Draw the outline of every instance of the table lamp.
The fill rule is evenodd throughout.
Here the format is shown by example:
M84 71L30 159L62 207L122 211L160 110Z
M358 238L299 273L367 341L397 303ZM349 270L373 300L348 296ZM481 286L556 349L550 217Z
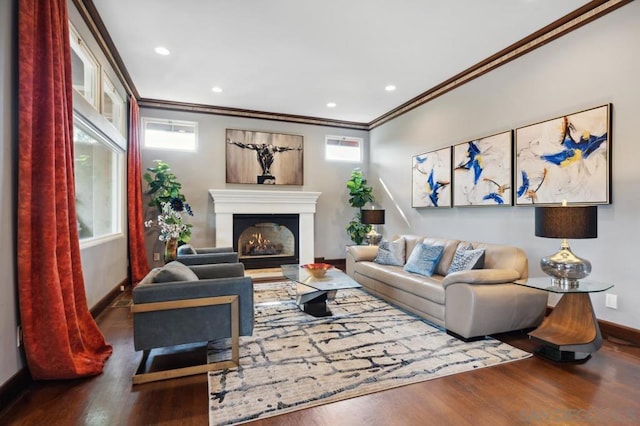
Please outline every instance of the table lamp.
M542 258L540 264L543 272L551 276L554 285L564 288L574 288L579 286L579 279L587 277L591 271L591 264L588 260L577 257L571 250L567 240L576 239L597 238L597 206L567 206L564 200L562 206L535 207L535 235L541 237L562 239L561 247L559 251L553 255Z
M372 225L370 230L365 236L365 241L370 245L378 245L382 239L382 235L378 233L376 229L376 225L383 224L385 223L385 210L381 209L361 209L361 223L368 225Z

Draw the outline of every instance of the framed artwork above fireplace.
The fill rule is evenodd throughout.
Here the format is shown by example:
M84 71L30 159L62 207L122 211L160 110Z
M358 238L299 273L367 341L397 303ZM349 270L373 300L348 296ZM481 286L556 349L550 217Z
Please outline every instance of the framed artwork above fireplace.
M226 129L226 183L274 185L303 185L303 136L287 134L263 132L244 130Z

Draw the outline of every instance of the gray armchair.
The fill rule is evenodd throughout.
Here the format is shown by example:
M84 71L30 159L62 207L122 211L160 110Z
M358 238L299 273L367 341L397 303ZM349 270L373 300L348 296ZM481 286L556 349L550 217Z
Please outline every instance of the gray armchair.
M244 276L244 266L240 263L232 263L186 266L176 261L151 271L133 291L133 305L134 347L136 351L143 350L143 355L139 369L133 377L134 384L196 374L221 368L230 368L238 365L239 355L239 335L247 336L252 334L254 318L253 305L253 280ZM144 372L151 349L191 343L206 342L230 337L232 341L232 360L183 368L149 373Z
M217 263L238 263L238 253L234 251L232 247L215 247L195 248L189 244L178 247L177 256L177 260L186 265L201 265Z

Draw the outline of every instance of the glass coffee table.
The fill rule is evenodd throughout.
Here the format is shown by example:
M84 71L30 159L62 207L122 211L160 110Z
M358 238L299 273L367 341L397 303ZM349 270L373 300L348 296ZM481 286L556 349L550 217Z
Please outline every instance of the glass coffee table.
M281 265L282 272L285 277L296 284L296 302L304 312L316 317L322 317L333 315L327 305L327 300L334 299L337 291L342 289L355 288L361 288L359 284L343 272L334 268L328 270L325 276L321 278L315 278L304 269L297 264Z

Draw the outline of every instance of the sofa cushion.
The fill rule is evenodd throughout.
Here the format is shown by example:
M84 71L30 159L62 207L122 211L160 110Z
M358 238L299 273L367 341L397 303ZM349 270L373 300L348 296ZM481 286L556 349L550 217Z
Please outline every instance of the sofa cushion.
M418 243L411 253L404 267L405 271L427 276L432 276L444 250L444 246L440 245L435 245L424 243Z
M405 262L405 242L404 238L399 238L393 241L382 241L378 248L378 252L374 261L379 264L385 265L402 266Z
M446 275L456 272L473 269L483 269L484 263L485 249L466 249L466 247L459 247L455 254Z
M161 268L155 276L153 280L154 283L158 283L180 281L198 281L198 276L187 266L177 261L172 261Z

